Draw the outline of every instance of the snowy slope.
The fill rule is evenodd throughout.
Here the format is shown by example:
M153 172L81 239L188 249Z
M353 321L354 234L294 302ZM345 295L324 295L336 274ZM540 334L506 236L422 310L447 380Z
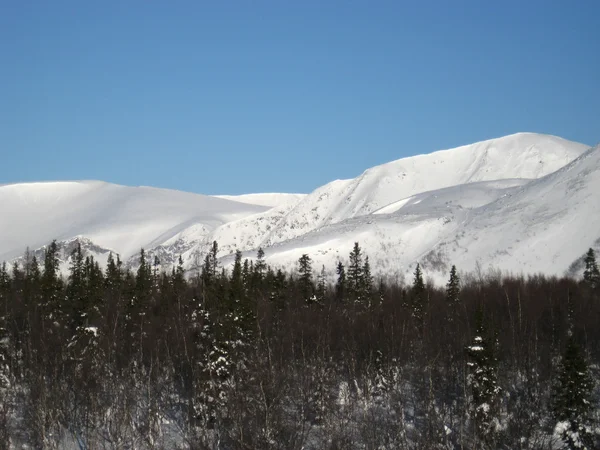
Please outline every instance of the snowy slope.
M475 253L483 264L487 262L501 269L528 273L536 271L560 275L590 247L599 243L600 234L600 146L596 146L568 165L545 177L535 180L513 193L476 210L464 225L464 235L457 240L458 249L453 258L467 266L474 261L470 253Z
M299 236L328 224L371 213L393 203L421 192L478 181L512 178L534 179L557 170L577 157L589 147L553 136L530 133L519 133L470 145L402 159L371 168L355 179L335 181L319 188L301 200L287 216L268 236L264 242L272 244Z
M597 209L590 192L598 192L597 149L586 153L587 146L556 137L529 133L521 133L470 145L402 159L369 169L355 179L333 181L308 194L251 194L239 196L207 196L160 189L127 187L98 182L32 183L0 186L0 200L4 214L0 218L0 261L19 257L27 246L35 250L54 239L64 242L65 252L73 246L74 238L85 238L85 248L99 257L112 249L135 266L137 252L143 247L167 268L181 255L188 269L195 268L214 239L218 242L223 263L228 264L234 251L239 250L253 258L258 247L264 247L268 263L292 269L303 252L311 255L316 269L322 264L332 271L337 260L345 260L356 240L368 252L374 272L401 276L411 272L416 261L421 262L428 273L437 279L444 277L449 264L453 263L465 270L472 270L476 262L515 271L539 271L561 273L600 236Z
M128 187L94 181L76 182L29 183L0 186L0 201L3 211L0 221L0 261L21 256L27 246L34 249L47 244L55 238L59 241L71 239L76 236L84 236L98 246L116 251L125 258L139 251L141 247L149 248L168 240L178 233L190 227L202 228L207 233L224 223L269 209L262 206L246 204L218 198L170 190L141 187Z
M563 275L572 263L590 247L600 245L600 147L595 147L559 170L536 180L511 179L466 184L418 194L391 204L371 214L352 218L326 226L297 238L267 248L267 261L272 265L292 268L303 252L313 257L315 268L324 264L331 272L338 260L346 261L354 242L359 242L368 255L375 271L381 274L403 277L410 276L416 262L422 263L427 275L437 282L444 282L451 264L456 264L461 270L473 271L478 263L485 270L492 268L515 273L541 273Z
M294 205L306 196L306 194L275 193L256 193L254 194L230 195L217 195L216 197L239 202L270 207L282 207Z

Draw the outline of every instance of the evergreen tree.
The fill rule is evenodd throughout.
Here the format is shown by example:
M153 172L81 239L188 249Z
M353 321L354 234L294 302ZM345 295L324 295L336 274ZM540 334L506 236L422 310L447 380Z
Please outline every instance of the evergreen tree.
M107 289L116 290L120 289L122 281L122 264L117 254L117 258L116 262L113 255L110 251L107 261L106 273L105 277Z
M97 324L103 314L101 310L104 303L104 291L105 281L104 276L98 262L91 256L86 258L85 269L85 294L86 300L83 305L82 314L84 319L81 323L93 324Z
M264 278L265 274L266 274L267 266L264 258L265 254L262 248L259 248L257 252L257 258L255 262L254 268L255 280L255 285L258 287Z
M307 254L303 254L298 260L299 284L300 292L305 302L310 303L313 301L313 288L311 260Z
M491 446L495 438L496 433L500 425L496 416L501 391L497 379L496 341L489 338L481 309L476 314L476 333L472 343L467 349L469 374L467 380L472 392L471 410L477 434L484 444Z
M419 262L416 266L411 292L412 308L413 317L415 318L420 329L422 328L426 310L427 294Z
M235 254L234 264L233 266L230 283L230 292L231 300L234 304L237 300L238 301L244 297L245 291L243 272L242 261L242 252L238 249Z
M270 300L274 303L276 311L280 313L285 309L285 298L286 290L287 286L285 273L279 268L273 278L271 289L271 293Z
M553 398L552 407L553 417L556 423L555 434L559 435L568 450L581 449L593 449L593 431L591 426L592 398L591 398L594 385L588 366L581 349L574 338L574 313L572 300L569 295L568 302L568 337L566 349L561 364L558 376L553 388Z
M58 246L55 240L52 242L45 251L44 264L44 271L41 280L41 287L43 298L43 302L46 312L46 319L57 325L62 319L62 309L63 303L61 299L62 283L60 278L59 267Z
M451 268L449 281L446 286L446 295L447 303L452 306L456 305L459 301L460 291L460 279L457 273L457 270L454 264Z
M227 399L227 388L226 384L230 376L231 364L228 354L228 343L221 340L218 335L218 323L215 322L210 314L199 301L194 301L192 309L191 322L194 331L193 335L196 367L192 367L192 381L193 391L191 400L192 414L200 425L200 429L196 429L196 435L201 434L203 428L214 425L221 414Z
M244 287L248 286L250 282L251 271L249 259L245 258L242 267L242 280Z
M345 269L343 262L339 261L336 268L337 279L335 287L336 296L339 301L343 301L346 294L347 284Z
M361 284L360 295L363 301L367 302L367 306L369 306L373 295L373 277L371 273L370 265L368 256L366 256L363 268L362 282Z
M591 247L586 254L584 259L585 267L583 277L584 281L594 288L600 286L600 271L597 264L594 251Z
M361 299L361 288L364 282L364 268L362 260L362 252L358 242L355 242L352 250L349 256L349 261L347 277L348 282L347 285L348 294L354 302L359 302Z
M68 284L66 293L67 301L69 305L70 313L70 323L73 330L82 325L84 318L82 315L87 309L86 303L88 299L86 291L85 281L86 275L85 270L84 259L80 243L78 242L77 247L72 251L69 271Z
M318 303L323 304L326 298L327 291L326 274L324 265L323 265L317 281L316 295L316 299Z

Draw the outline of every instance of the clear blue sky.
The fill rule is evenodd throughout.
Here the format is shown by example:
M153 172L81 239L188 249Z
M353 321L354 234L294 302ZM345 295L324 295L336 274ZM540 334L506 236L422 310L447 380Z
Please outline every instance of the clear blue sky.
M522 131L543 132L590 144L600 142L600 1L505 0L499 1L332 1L292 0L254 1L57 1L0 1L0 183L39 180L96 179L130 185L150 185L210 194L277 191L307 192L333 179L354 177L370 166L407 156Z

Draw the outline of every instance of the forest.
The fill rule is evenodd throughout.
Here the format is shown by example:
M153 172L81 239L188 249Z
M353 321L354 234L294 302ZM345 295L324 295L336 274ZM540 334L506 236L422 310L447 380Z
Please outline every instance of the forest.
M428 284L418 263L412 280L401 282L372 276L367 250L356 243L348 258L330 270L335 279L323 268L313 268L310 255L301 256L292 274L267 266L262 249L251 261L238 252L232 267L222 267L217 257L218 245L215 241L197 272L187 274L182 263L165 272L141 250L137 269L126 268L117 255L110 255L105 270L78 246L70 255L68 273L61 273L57 243L48 244L41 260L30 254L0 268L0 449L19 448L50 449L297 449L566 449L600 448L600 276L593 249L584 256L585 270L582 279L502 274L498 271L464 273L452 266L446 287Z

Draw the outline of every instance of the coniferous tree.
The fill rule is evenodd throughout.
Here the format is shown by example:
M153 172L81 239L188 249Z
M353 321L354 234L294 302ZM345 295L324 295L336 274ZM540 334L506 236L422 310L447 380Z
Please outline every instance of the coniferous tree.
M448 282L446 286L446 300L448 307L448 322L453 322L456 316L457 312L457 307L460 301L460 279L457 273L456 265L452 265L450 272L450 277Z
M472 392L471 413L477 435L483 444L492 447L499 424L496 414L501 393L501 389L498 383L497 370L496 342L489 337L481 308L476 315L476 332L471 345L467 347L467 351L469 372L467 380Z
M453 307L459 302L460 290L460 279L457 273L457 270L454 264L451 268L449 281L446 286L446 299L448 304Z
M569 295L568 302L568 336L566 348L560 367L556 382L553 387L552 413L556 424L554 433L559 435L565 446L568 450L581 449L593 449L593 431L591 426L590 415L592 411L592 393L594 386L594 382L589 371L587 362L580 347L574 337L574 305Z
M59 321L62 320L62 310L63 302L61 302L62 283L60 279L59 267L58 246L55 240L48 247L45 252L44 263L44 269L41 280L41 287L43 298L43 302L46 312L46 318L55 324L59 324Z
M107 261L106 273L105 278L107 290L108 289L116 291L121 287L122 279L122 264L117 254L117 260L115 261L113 254L110 252Z
M285 273L279 268L274 276L271 291L271 301L275 304L275 308L277 312L281 313L285 308L285 298L286 290L287 286Z
M424 321L426 308L426 290L419 262L416 266L411 292L412 308L412 313L417 322L418 327L421 329Z
M94 260L93 255L86 259L85 268L85 293L86 299L83 312L84 316L83 322L92 325L96 325L101 318L103 313L101 310L104 303L104 290L105 282L104 275L100 267L98 262Z
M591 247L586 254L584 259L585 267L583 277L584 281L594 288L600 286L600 272L595 256L594 250Z
M304 254L298 259L299 285L300 292L305 302L310 303L313 301L313 288L311 260L307 254Z
M342 262L339 261L336 268L337 279L335 287L336 296L339 301L343 301L346 294L347 284L345 268Z
M347 277L347 290L349 295L354 302L361 302L361 288L364 282L364 268L362 260L362 252L358 242L355 242L352 250L349 256L349 261Z
M256 287L259 287L263 280L266 273L267 267L264 257L266 256L262 248L259 248L257 252L257 257L254 266L254 275L255 281L254 283Z
M361 298L366 302L369 307L372 298L373 292L373 277L371 273L371 270L368 256L366 256L365 261L363 266L363 270L361 288Z
M85 285L85 281L86 275L85 270L84 259L80 243L78 242L77 247L72 251L69 271L68 284L66 292L67 301L69 305L71 320L71 328L74 330L83 323L84 318L82 315L87 309L86 303L88 298Z
M326 274L324 265L322 265L322 268L317 280L316 297L318 303L323 304L326 298L327 291Z
M593 380L590 375L589 368L580 348L573 336L569 336L554 391L553 400L553 413L556 424L555 431L559 434L565 445L569 450L582 449L586 448L591 450L593 446L593 431L590 423L592 408L592 400L591 396L594 385Z
M249 259L245 258L242 267L242 279L244 287L248 286L250 282L251 271Z
M244 291L245 291L243 274L242 261L242 252L238 249L235 254L234 264L233 266L231 278L230 289L231 298L232 302L240 300L244 295Z

